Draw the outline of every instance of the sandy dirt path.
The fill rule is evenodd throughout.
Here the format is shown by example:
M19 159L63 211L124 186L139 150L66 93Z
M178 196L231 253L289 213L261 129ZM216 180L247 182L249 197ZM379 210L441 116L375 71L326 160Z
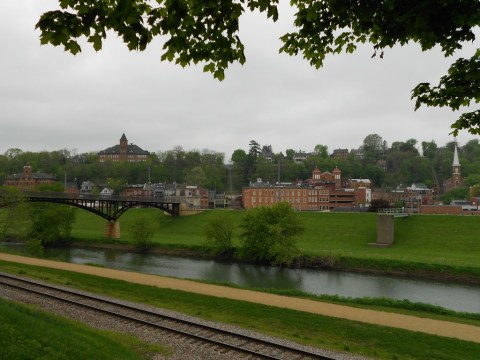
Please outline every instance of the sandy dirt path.
M222 286L199 283L192 281L111 269L19 256L0 253L0 260L84 273L114 279L123 280L129 282L178 290L218 297L245 301L290 309L366 323L403 329L480 343L480 327L437 320L422 318L406 315L356 308L303 299L289 297L247 290L236 289Z

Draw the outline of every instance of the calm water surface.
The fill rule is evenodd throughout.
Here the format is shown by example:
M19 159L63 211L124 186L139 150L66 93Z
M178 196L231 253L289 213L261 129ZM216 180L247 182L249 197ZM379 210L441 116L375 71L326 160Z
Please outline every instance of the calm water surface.
M161 255L128 253L113 250L72 248L70 249L51 249L46 252L47 257L64 261L81 264L92 263L112 268L175 277L233 283L241 286L261 288L293 289L315 294L339 295L345 297L382 297L434 304L453 310L476 313L480 313L480 286L463 285L371 275L329 271L298 269L282 269L273 267L219 262L211 260L194 259Z

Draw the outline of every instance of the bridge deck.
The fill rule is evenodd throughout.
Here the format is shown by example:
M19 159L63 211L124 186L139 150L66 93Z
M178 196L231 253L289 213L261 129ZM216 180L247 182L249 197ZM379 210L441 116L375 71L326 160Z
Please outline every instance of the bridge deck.
M104 218L111 222L115 222L124 212L133 207L142 206L158 208L174 216L178 216L180 212L180 203L179 199L172 197L144 198L146 197L123 197L117 196L115 197L87 196L59 193L40 193L26 193L25 195L28 201L35 202L47 202L65 204L81 208Z

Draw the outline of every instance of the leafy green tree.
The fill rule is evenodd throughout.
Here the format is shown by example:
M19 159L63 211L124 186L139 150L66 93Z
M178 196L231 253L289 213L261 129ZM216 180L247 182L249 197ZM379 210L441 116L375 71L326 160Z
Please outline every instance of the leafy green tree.
M232 153L231 160L234 164L240 164L246 161L247 154L246 153L243 149L237 149Z
M480 195L480 183L476 184L478 185L474 185L470 187L470 189L469 193L470 197L479 197Z
M255 173L251 176L255 179L258 178L262 178L263 181L268 181L273 184L277 179L278 173L278 169L277 164L271 163L273 162L268 161L263 157L259 157L256 164Z
M64 187L62 183L58 182L50 184L40 184L35 187L35 191L44 192L62 192L64 191Z
M480 185L480 173L478 174L472 174L466 177L463 182L465 186L471 186Z
M198 166L197 166L193 168L187 173L186 180L189 185L194 185L201 186L201 187L205 186L207 182L207 178L204 171L203 171L202 167Z
M414 88L412 92L412 98L416 98L415 110L419 108L423 105L438 107L448 107L455 111L465 107L469 108L472 103L480 103L480 76L478 76L480 69L480 49L477 49L474 55L469 59L460 58L453 63L448 70L448 74L442 77L437 85L431 86L430 83L421 83ZM466 129L473 134L480 134L480 110L474 110L462 114L451 126L453 130L452 132L456 137L460 130ZM472 40L476 37L469 30L466 31L467 23L465 26L456 29L457 34L463 33ZM479 25L480 12L478 0L475 9L471 9L476 12L475 26ZM457 48L461 48L461 44L457 44Z
M429 142L423 141L421 145L422 145L422 155L430 159L433 159L435 156L437 148L438 148L434 140L433 140Z
M406 152L411 152L415 154L416 155L418 155L418 151L415 146L416 146L417 140L415 139L410 139L405 142L399 141L392 143L391 148L391 150L395 151Z
M380 159L383 154L383 140L381 136L377 134L370 134L365 137L363 143L364 157L367 162L371 162Z
M467 199L469 195L469 191L468 187L459 187L450 190L444 194L440 197L442 201L446 204L450 204L452 200L463 200Z
M219 255L233 255L233 248L232 243L235 226L231 217L224 214L219 214L214 217L208 220L206 224L204 229L207 241L209 245L211 245L215 253Z
M215 78L223 80L225 70L233 62L245 63L244 45L238 37L240 17L246 10L263 12L275 22L278 18L277 0L239 2L231 0L218 2L156 1L142 0L117 2L105 0L90 2L83 0L58 0L61 10L49 11L42 15L36 26L41 31L40 44L62 45L66 50L76 55L81 49L78 39L84 37L98 52L102 47L103 41L109 33L114 33L124 41L130 50L145 50L150 42L157 36L165 36L162 59L184 66L203 62L203 70L212 73ZM317 1L292 0L290 5L296 9L294 22L295 31L282 36L283 45L279 51L292 55L302 54L316 69L324 65L325 57L343 52L351 53L356 50L358 44L369 43L373 45L373 56L384 57L384 49L413 42L418 43L424 52L438 46L446 57L450 56L464 44L475 40L475 29L480 25L480 3L476 0L419 0L415 1L395 0L388 1L372 0L367 3L352 0L338 1L321 0ZM436 87L422 82L412 91L412 97L416 99L416 108L423 106L447 106L454 110L469 106L473 102L478 103L480 96L479 77L471 74L478 74L480 69L480 49L469 59L461 58L455 61ZM480 133L480 112L476 110L461 115L452 126L454 134L463 128L475 134Z
M30 228L28 232L28 236L33 239L40 241L43 246L67 242L71 240L71 232L75 217L76 209L72 207L65 205L45 203L35 203L30 206L29 218L30 220Z
M229 175L230 177L231 175L232 185L233 188L239 189L248 184L248 161L246 152L242 149L236 149L232 154L231 158L232 164L233 162L231 172Z
M328 146L326 145L317 144L314 149L315 155L319 156L322 158L327 158L328 156Z
M146 251L151 248L153 244L152 241L155 231L155 226L150 220L143 216L138 216L135 220L131 226L130 231L133 239L133 243L136 249L140 251Z
M3 154L7 157L13 159L18 157L25 152L22 150L18 148L10 148Z
M285 154L286 152L286 158L289 160L293 160L293 158L295 154L295 150L291 149L286 149Z
M242 244L242 254L245 259L261 262L267 262L274 265L290 265L298 254L298 250L295 244L296 237L304 232L304 228L289 203L280 203L270 207L259 207L247 210L242 220L241 225L242 232L240 236Z
M258 157L261 152L261 149L259 143L254 140L251 140L249 144L250 148L249 151L249 155L251 155L255 157Z
M0 186L0 239L5 239L12 228L15 224L20 222L25 219L26 206L25 197L21 190L17 188L9 186Z
M371 201L369 209L369 212L378 212L380 208L381 209L390 208L390 203L385 199L375 199Z

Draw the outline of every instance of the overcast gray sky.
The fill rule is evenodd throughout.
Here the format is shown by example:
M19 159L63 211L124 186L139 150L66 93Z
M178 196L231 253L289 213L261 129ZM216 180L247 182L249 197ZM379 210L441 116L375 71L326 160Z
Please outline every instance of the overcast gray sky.
M103 50L97 53L87 44L79 55L74 56L57 47L40 45L39 32L33 28L42 12L53 9L58 5L56 0L1 0L0 8L0 154L11 148L19 148L25 151L75 149L80 153L101 150L117 144L123 132L129 141L151 152L166 151L180 144L185 150L208 149L225 153L227 161L235 149L248 149L248 142L253 139L262 145L272 145L274 153L288 149L312 151L317 144L327 145L330 152L337 148L358 148L368 134L376 133L389 143L415 138L417 142L435 140L439 147L452 140L450 125L457 115L448 109L421 109L415 112L410 92L418 82L437 82L454 59L445 59L438 49L423 54L416 45L385 50L384 59L371 59L372 45L366 45L354 54L329 57L323 68L316 70L301 58L278 53L280 36L291 29L292 11L283 0L278 23L273 23L262 14L247 13L242 20L240 36L246 47L247 62L244 66L234 65L229 69L223 82L219 82L199 66L184 68L160 61L162 41L156 41L144 52L129 52L122 42L113 35L105 41ZM458 138L460 145L475 137L464 131ZM470 56L474 49L470 46L458 55Z

